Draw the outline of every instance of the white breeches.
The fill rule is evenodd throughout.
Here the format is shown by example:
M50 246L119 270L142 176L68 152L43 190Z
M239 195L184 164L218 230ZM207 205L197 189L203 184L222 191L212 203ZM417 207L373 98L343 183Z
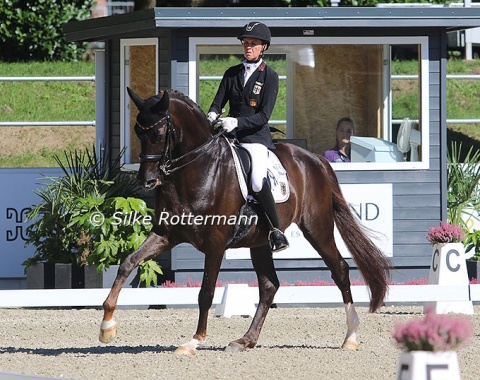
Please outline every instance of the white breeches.
M252 176L251 180L252 184L252 188L254 192L258 192L262 189L263 183L263 179L267 177L267 171L268 149L265 145L258 143L241 143L240 145L244 148L248 150L252 158Z

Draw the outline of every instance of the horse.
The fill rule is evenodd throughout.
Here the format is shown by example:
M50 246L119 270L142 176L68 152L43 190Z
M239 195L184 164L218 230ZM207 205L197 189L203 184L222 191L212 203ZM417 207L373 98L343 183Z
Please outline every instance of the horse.
M145 190L155 190L155 210L157 221L139 249L128 256L120 266L114 283L103 305L103 318L100 328L100 342L110 343L117 336L117 325L113 317L119 294L127 277L140 264L181 243L190 243L205 255L203 278L198 297L199 317L196 331L191 340L179 346L174 353L181 355L194 355L198 347L206 341L208 312L212 305L217 280L224 252L228 248L250 247L250 257L258 280L259 303L248 331L240 338L229 343L225 350L235 352L255 347L269 309L280 286L268 240L269 226L261 210L257 208L258 222L247 227L240 239L232 239L235 227L230 223L170 223L164 218L163 223L157 223L161 215L191 215L196 217L213 216L238 216L246 201L240 190L229 143L223 134L217 132L198 105L187 96L174 89L162 91L144 100L128 87L128 94L139 111L134 128L141 143L140 165L137 180ZM290 187L290 195L287 202L276 204L282 231L292 223L296 223L307 240L323 259L330 271L333 280L341 292L347 318L347 329L342 348L356 350L359 345L356 338L359 319L353 303L349 274L349 266L337 249L334 238L335 223L370 291L369 312L374 312L383 305L388 286L390 261L372 241L368 233L359 225L342 194L335 173L326 159L292 144L277 143L275 152L286 170Z

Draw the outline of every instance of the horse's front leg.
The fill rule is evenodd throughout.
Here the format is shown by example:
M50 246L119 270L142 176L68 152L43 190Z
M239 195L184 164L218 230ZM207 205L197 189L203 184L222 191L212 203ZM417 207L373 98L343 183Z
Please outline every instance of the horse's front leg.
M107 298L103 304L104 314L100 329L100 334L99 338L102 343L110 343L116 337L117 331L117 322L112 318L117 305L118 297L124 283L132 271L143 262L153 258L170 247L166 237L158 235L151 231L147 238L138 250L129 255L120 266L116 278Z
M212 251L205 254L205 265L202 283L198 298L199 310L199 318L196 332L191 340L177 348L174 354L181 355L186 355L190 356L195 355L198 346L205 342L207 334L207 327L208 313L213 301L214 294L217 280L223 256L223 251Z
M258 278L259 294L259 303L255 315L249 328L243 337L237 340L233 341L227 346L226 351L235 352L243 351L248 348L252 348L256 345L267 314L273 302L276 293L280 285L275 269L271 251L268 246L257 248L251 248L251 259Z

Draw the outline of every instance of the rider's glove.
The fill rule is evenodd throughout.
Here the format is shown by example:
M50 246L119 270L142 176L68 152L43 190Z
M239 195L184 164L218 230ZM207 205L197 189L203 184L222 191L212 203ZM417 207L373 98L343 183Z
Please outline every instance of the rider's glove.
M217 119L219 115L217 113L213 112L208 112L207 117L208 121L211 123L217 120Z
M230 117L224 117L226 118L221 118L220 120L222 124L222 128L227 132L230 132L236 128L237 128L238 124L238 120L236 118Z

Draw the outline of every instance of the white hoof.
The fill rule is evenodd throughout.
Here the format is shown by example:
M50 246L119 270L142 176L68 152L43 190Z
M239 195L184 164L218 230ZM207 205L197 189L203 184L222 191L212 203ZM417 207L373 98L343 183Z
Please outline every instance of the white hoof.
M355 341L345 341L342 346L342 349L353 350L357 350L359 346L359 344Z
M109 321L102 321L100 328L100 332L99 339L102 343L110 343L116 338L117 334L117 324L113 319Z

